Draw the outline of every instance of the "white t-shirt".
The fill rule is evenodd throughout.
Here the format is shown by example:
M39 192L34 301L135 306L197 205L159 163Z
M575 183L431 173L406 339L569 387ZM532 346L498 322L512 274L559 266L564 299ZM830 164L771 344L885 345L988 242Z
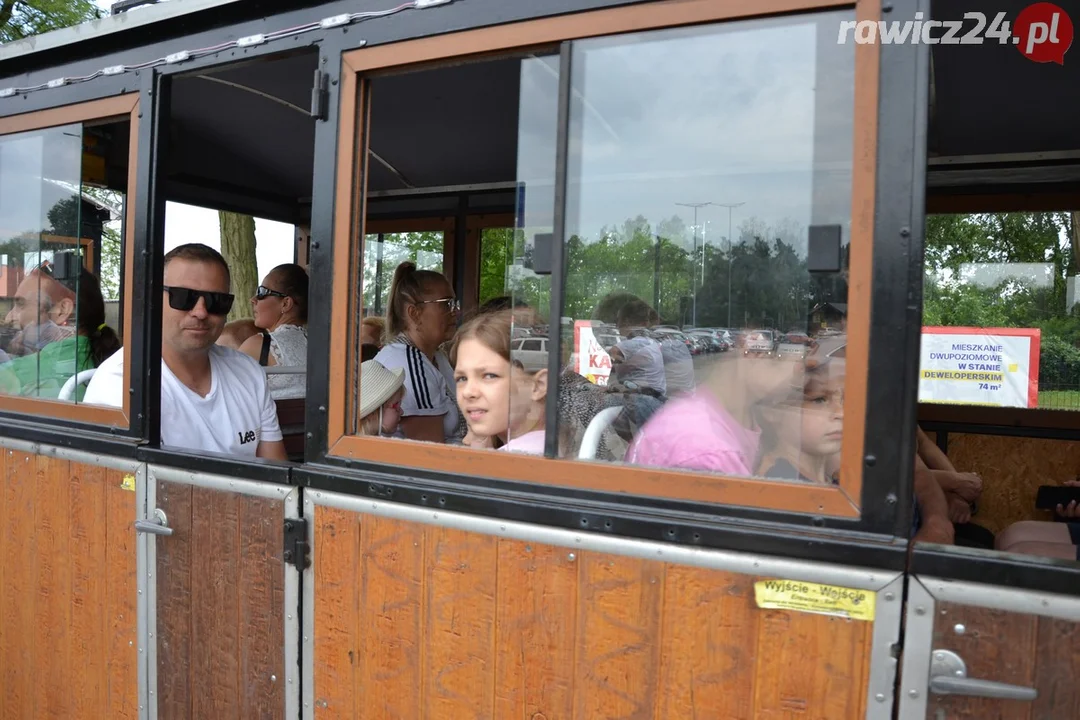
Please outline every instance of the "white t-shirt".
M404 388L406 392L401 404L402 417L419 416L443 416L444 436L447 440L456 439L458 433L459 413L456 402L456 393L453 370L448 359L441 351L436 353L436 365L416 347L402 342L394 342L381 349L374 359L389 369L405 368ZM404 437L399 427L396 437Z
M209 393L202 397L180 382L163 360L161 382L161 447L184 448L254 458L259 442L282 441L276 408L268 387L265 373L254 359L235 350L215 345L210 347L211 385ZM118 351L99 366L87 387L83 402L120 407L127 391L123 382L123 352Z

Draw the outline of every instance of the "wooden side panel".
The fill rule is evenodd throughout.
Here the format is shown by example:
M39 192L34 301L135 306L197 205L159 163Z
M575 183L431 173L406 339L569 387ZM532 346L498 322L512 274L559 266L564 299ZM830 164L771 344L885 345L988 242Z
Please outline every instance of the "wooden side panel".
M423 688L424 695L423 718L459 718L464 717L489 719L493 717L495 654L495 605L497 540L489 536L479 536L451 529L429 528L425 530L426 545L424 613L425 633Z
M500 541L498 552L498 564L496 622L499 649L495 681L495 718L570 718L573 714L573 702L576 625L578 594L578 566L567 549L512 541Z
M121 472L60 459L5 450L0 453L1 511L5 526L0 535L0 669L4 689L0 697L1 718L136 718L138 710L137 589L135 540L136 494Z
M359 613L351 616L370 618L370 622L354 630L358 632L360 652L355 656L359 671L356 684L365 691L354 696L355 717L374 719L388 717L409 718L422 716L422 671L420 659L422 654L423 624L421 596L425 554L424 535L418 526L405 526L372 516L360 525L360 534L344 533L350 543L349 550L354 553L364 546L358 574L341 577L345 586L360 587ZM342 529L357 525L346 513L340 513ZM338 522L338 514L331 512L331 521ZM338 555L352 563L352 555ZM337 552L337 548L329 547L331 554Z
M282 503L264 498L238 496L239 510L239 525L243 534L239 567L239 647L243 649L239 668L240 717L279 720L285 716L283 688L286 683L284 660L284 624L281 611L284 607L283 510Z
M157 538L156 586L158 599L158 713L161 720L185 720L197 718L283 718L286 680L284 669L284 565L282 560L284 507L282 502L159 480L157 488L157 506L165 511L174 534Z
M979 473L983 480L983 489L974 521L996 533L1021 520L1052 520L1051 513L1035 509L1036 494L1040 485L1057 485L1080 476L1080 441L1073 441L949 433L948 456L958 470Z
M1080 689L1075 681L1080 669L1080 623L1005 611L942 602L938 607L934 630L934 648L952 650L965 660L969 677L1036 687L1038 698L1033 702L930 695L927 718L945 717L963 719L999 718L1003 720L1048 720L1080 717ZM958 624L965 626L962 635L954 630Z
M359 611L358 591L360 584L359 562L361 525L356 516L347 512L320 508L314 522L319 553L313 553L313 568L317 593L315 613L315 661L317 670L314 679L315 717L319 719L358 717L356 710L357 696L356 669L360 656L360 637L358 633ZM413 685L413 695L419 692L419 682ZM396 558L390 557L390 567L394 565ZM418 600L409 600L409 605L418 604Z
M109 709L106 717L135 720L138 716L138 653L137 616L138 591L136 534L133 525L138 512L134 476L120 471L108 470L106 483L107 543L106 558L108 587L103 605L107 608L108 670Z
M757 577L519 541L319 507L314 518L315 606L315 711L320 718L440 717L553 719L572 718L828 718L834 720L864 717L873 624L804 613L758 609L752 588Z
M157 698L159 718L185 718L191 716L193 699L192 675L193 671L192 622L192 572L191 541L193 509L192 504L193 487L189 485L159 482L156 489L156 505L165 512L174 534L167 539L156 543L157 610Z

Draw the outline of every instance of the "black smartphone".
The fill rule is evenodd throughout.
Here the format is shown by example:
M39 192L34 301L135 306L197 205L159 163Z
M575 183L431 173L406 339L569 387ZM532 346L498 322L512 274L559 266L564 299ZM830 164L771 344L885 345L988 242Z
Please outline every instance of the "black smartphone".
M1036 504L1036 509L1054 510L1059 504L1064 507L1074 500L1080 503L1080 487L1058 486L1040 486L1037 493Z

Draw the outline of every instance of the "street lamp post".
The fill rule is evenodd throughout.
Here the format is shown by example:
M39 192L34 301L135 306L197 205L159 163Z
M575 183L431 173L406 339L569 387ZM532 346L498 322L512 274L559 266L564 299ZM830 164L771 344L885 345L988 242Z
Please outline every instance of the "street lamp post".
M740 202L736 203L714 203L715 205L728 208L729 212L728 251L728 261L729 261L727 286L728 294L728 313L727 326L730 330L732 319L732 307L731 303L732 291L732 269L733 265L732 248L733 244L732 229L732 213L734 208L742 206L746 202Z
M693 235L693 244L694 254L696 257L698 246L698 242L697 238L698 228L697 222L699 209L706 206L716 204L711 202L698 202L696 203L674 203L678 206L688 207L693 209L694 214ZM697 305L697 293L694 287L694 281L697 274L695 271L691 276L692 306L692 325L697 328L697 319L696 315ZM702 253L702 279L703 273L704 253Z

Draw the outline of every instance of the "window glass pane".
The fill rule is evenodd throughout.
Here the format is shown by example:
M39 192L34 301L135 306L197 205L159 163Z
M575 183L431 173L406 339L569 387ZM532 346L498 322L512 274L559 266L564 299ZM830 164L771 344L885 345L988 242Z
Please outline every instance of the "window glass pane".
M844 362L834 352L845 345L846 277L851 209L854 88L854 46L836 44L836 27L854 14L847 12L739 22L596 39L573 44L569 138L564 315L560 323L565 354L558 422L560 454L577 456L586 430L594 422L605 428L595 458L659 467L828 484L835 482L843 423Z
M0 393L79 402L94 368L120 348L117 307L109 314L109 302L118 307L124 197L120 190L126 183L129 125L125 121L90 125L77 124L27 132L0 138L0 240L4 261L0 273L0 299L6 319L0 335Z
M424 264L412 246L399 251L403 235L368 236L363 259L365 315L382 315L388 341L360 373L357 432L500 451L543 453L548 355L542 339L549 313L559 72L557 56L532 55L491 59L372 79L369 152L379 160L369 165L368 188L383 201L407 184L409 198L446 195L446 188L498 183L517 192L494 192L500 215L513 203L516 221L512 227L483 229L478 235L477 269L457 268L457 272L479 272L466 286L477 288L481 308L461 318L454 282L443 274L441 262ZM391 386L400 381L400 392L383 397L380 376ZM417 267L401 264L412 259Z
M1068 212L1010 213L930 216L927 221L922 349L919 402L1073 410L1080 410L1080 244L1077 225L1080 213Z
M442 273L443 267L445 234L441 231L368 234L365 239L363 266L364 270L363 285L365 315L381 316L385 314L388 293L395 268L402 262L414 261L419 269Z

